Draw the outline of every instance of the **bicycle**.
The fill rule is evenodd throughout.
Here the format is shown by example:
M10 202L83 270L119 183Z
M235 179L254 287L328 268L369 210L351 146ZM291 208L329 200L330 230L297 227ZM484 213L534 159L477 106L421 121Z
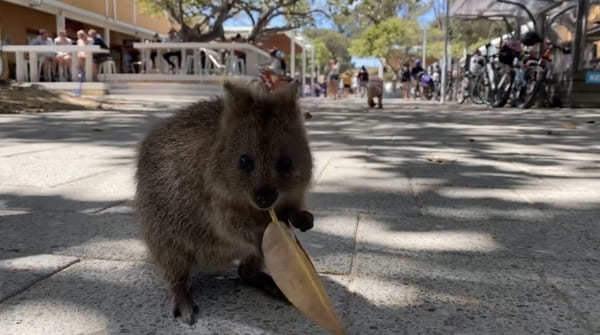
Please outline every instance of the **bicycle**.
M542 56L538 58L531 56L527 57L525 61L525 68L526 84L523 102L519 107L525 109L532 107L538 97L542 97L547 104L551 106L559 105L558 98L554 95L553 84L553 73L552 54L556 49L566 54L570 54L570 49L559 47L547 39L543 40L534 32L531 32L524 39L524 43L531 47L537 46L544 51L540 53Z

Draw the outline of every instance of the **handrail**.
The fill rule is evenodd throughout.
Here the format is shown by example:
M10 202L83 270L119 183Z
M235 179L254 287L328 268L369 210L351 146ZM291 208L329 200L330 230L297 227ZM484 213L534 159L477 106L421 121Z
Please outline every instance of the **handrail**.
M97 45L88 45L84 46L72 45L4 45L2 48L3 51L12 52L75 52L79 51L83 52L102 53L108 53L108 49L102 49Z
M201 48L211 49L244 50L254 52L268 58L270 57L269 53L251 44L246 43L228 42L229 43L221 42L167 42L163 43L157 42L137 42L132 45L137 49L203 49Z

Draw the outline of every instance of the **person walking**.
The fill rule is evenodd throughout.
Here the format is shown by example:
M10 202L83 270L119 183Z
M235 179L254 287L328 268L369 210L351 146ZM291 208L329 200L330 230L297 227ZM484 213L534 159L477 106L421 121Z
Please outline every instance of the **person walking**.
M361 98L363 98L366 92L367 85L369 80L369 76L368 72L365 67L366 66L362 66L357 76L358 84Z
M421 64L421 60L420 59L416 59L414 63L414 65L411 71L412 85L414 89L414 96L415 98L419 96L421 94L420 89L421 91L420 85L421 75L423 74L424 70Z
M400 71L401 90L402 90L403 99L407 101L411 99L409 94L411 87L411 77L410 64L406 61Z

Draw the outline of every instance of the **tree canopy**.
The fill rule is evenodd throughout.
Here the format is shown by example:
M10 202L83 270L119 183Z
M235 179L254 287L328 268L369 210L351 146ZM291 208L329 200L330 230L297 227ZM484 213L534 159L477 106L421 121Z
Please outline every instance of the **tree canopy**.
M339 32L353 38L358 37L362 31L373 25L377 25L389 18L398 18L415 20L419 16L425 12L430 6L429 1L425 0L328 0L328 9L331 15L332 20Z
M181 27L180 31L182 38L186 41L209 41L224 37L224 23L230 19L243 17L252 23L252 29L248 38L252 42L272 33L286 31L313 24L316 16L325 12L313 6L312 0L222 0L218 1L206 0L140 0L141 6L148 13L167 13L170 19ZM274 21L283 23L279 25L272 25Z
M403 60L398 60L399 56L409 54L410 49L420 43L420 27L415 21L396 18L390 18L377 25L372 25L361 34L357 39L353 40L350 46L350 51L353 55L363 57L367 56L376 57L382 60L395 71L399 70Z
M350 40L347 36L332 30L326 29L304 29L303 34L313 41L320 42L324 44L330 54L326 59L327 60L332 56L337 58L340 64L340 68L342 71L351 66L351 56L349 52Z

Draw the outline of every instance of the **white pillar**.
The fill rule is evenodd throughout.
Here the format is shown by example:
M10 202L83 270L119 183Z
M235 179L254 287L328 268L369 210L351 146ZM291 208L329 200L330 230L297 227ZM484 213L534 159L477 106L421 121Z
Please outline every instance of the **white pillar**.
M104 30L104 41L106 45L110 48L110 29L107 27L105 27Z
M132 0L133 14L133 24L137 26L137 0ZM136 31L137 33L137 30Z
M303 93L304 89L306 82L306 45L303 45L302 48L302 81L301 79L302 87L302 91Z
M56 14L56 28L57 34L58 36L58 32L62 30L65 30L66 26L66 20L64 15L62 11L61 11Z
M449 69L448 65L449 61L448 56L449 32L449 0L446 0L445 4L446 6L445 11L446 9L444 24L444 33L445 37L444 42L444 65L442 70L441 87L441 95L440 102L443 103L445 102L446 91L447 75Z
M116 20L117 20L117 1L115 0L113 0L113 19Z
M426 61L427 51L426 52L427 44L427 29L424 29L423 40L422 60L423 68L426 69L427 65L427 59Z
M310 78L311 78L310 82L311 86L311 96L313 93L313 88L315 81L315 72L314 55L315 50L314 49L314 45L311 45L311 74Z
M292 78L295 78L295 40L292 36L291 38L290 37L291 41L290 62L290 73Z

